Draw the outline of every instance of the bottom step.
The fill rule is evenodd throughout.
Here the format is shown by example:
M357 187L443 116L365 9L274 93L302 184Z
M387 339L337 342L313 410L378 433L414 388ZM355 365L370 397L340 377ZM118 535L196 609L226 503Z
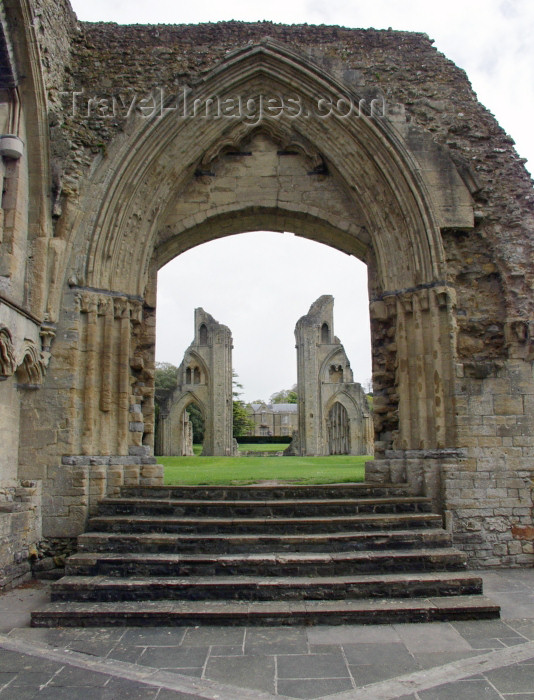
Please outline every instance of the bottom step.
M246 602L213 601L207 602L152 601L105 603L76 603L56 602L32 613L31 626L39 627L155 626L232 625L250 625L375 624L499 618L499 607L483 595L467 596L420 598L405 600L384 599L378 600L345 600L272 602L268 601Z

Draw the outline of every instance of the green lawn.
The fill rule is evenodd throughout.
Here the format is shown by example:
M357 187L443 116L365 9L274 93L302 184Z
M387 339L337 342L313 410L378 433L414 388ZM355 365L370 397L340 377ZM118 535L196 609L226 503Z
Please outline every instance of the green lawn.
M239 444L239 451L242 452L252 451L257 452L273 452L284 451L289 445L289 443L276 444L274 443L254 443L248 444L242 443L244 444Z
M165 467L165 485L194 484L247 484L265 481L275 481L308 484L354 482L364 481L364 464L372 458L367 456L331 456L327 457L158 457L158 462Z

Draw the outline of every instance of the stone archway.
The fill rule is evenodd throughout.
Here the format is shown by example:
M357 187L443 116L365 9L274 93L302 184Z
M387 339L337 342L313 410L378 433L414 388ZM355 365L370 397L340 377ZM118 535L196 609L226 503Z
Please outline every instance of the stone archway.
M334 455L351 454L351 441L350 420L346 408L340 403L336 401L332 406L328 414L327 421L328 449L329 454Z
M7 4L1 37L14 68L9 76L28 75L27 86L1 96L11 112L20 107L20 126L28 132L28 153L5 170L16 184L3 220L4 241L20 254L9 256L1 321L14 348L2 351L3 393L11 414L3 421L13 436L5 463L19 463L17 478L43 482L43 528L47 536L74 536L84 528L89 501L127 481L157 482L161 476L152 456L154 420L153 387L157 269L186 249L225 235L256 230L291 231L360 258L368 264L372 334L376 456L369 480L406 480L414 492L431 493L475 563L525 563L530 555L533 406L532 349L533 288L531 267L534 230L532 184L506 135L477 101L462 73L433 49L427 38L419 34L236 23L195 27L115 27L78 24L66 4L47 13L36 12L33 0ZM28 382L39 367L40 389L17 393L15 365L24 358ZM107 103L78 104L98 84L117 88ZM119 92L130 78L144 92L128 102ZM245 111L228 115L209 113L220 101ZM81 97L62 103L64 88ZM168 91L154 89L156 80L166 81ZM132 63L124 55L123 46L131 46ZM43 23L39 38L35 28L38 15ZM35 352L23 350L29 339Z
M127 139L112 142L106 157L95 170L90 191L81 200L81 213L72 235L86 237L85 255L72 260L76 270L62 302L79 318L77 420L84 428L71 430L72 453L99 454L104 444L109 452L149 461L153 444L153 403L150 388L155 346L154 327L157 270L175 256L193 246L232 233L266 229L293 232L330 245L366 261L369 268L372 326L386 326L400 338L394 350L388 348L397 371L393 378L380 371L385 349L373 336L374 381L378 414L375 449L382 458L391 450L445 449L455 446L453 410L446 396L452 381L454 333L454 290L448 283L440 225L473 227L471 195L452 163L418 128L403 134L392 121L375 115L366 101L351 93L351 99L362 112L354 120L309 118L296 121L289 113L251 125L246 120L202 119L175 120L170 113L159 119L133 121ZM295 93L302 105L311 105L318 95L346 94L346 88L295 52L270 39L230 54L199 86L194 98L204 107L214 95L240 95L247 103L258 95ZM110 400L106 415L97 409L115 371L118 375L118 401ZM137 406L133 432L126 415L128 381ZM117 357L117 366L106 365L100 376L92 357ZM420 371L437 345L439 350L426 371ZM107 322L108 300L115 310ZM416 394L402 388L418 385ZM121 341L111 353L114 336Z
M186 391L175 400L171 396L168 402L162 408L160 415L160 433L159 438L160 448L157 453L174 456L193 456L193 444L192 427L187 416L187 410L193 403L199 408L203 418L206 432L206 437L209 441L213 427L206 419L208 411L206 405L200 396L205 396L205 392Z

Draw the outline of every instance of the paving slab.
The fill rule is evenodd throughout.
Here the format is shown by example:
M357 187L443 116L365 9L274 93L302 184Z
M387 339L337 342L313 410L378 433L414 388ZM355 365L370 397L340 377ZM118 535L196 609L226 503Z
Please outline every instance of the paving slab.
M165 627L161 628L134 628L120 629L120 635L121 643L125 645L129 644L143 647L152 646L178 646L182 644L186 633L186 628L174 627Z
M430 623L424 624L406 623L394 625L394 628L402 641L410 652L437 652L458 651L463 649L467 651L472 648L468 641L464 639L460 633L449 623Z
M472 680L466 679L423 691L418 693L420 700L502 700L501 695L485 680Z
M389 624L385 625L353 625L350 624L341 626L322 626L312 627L307 631L308 641L312 644L323 644L366 643L380 644L390 642L401 641L399 636L393 625Z
M279 680L277 686L279 693L295 698L313 699L336 694L343 691L350 690L353 686L350 678L327 678L325 679L315 679L307 680L303 679L295 680Z
M87 674L86 670L74 667L64 666L51 678L47 685L49 686L66 687L98 686L102 687L105 686L109 679L109 676L95 671L91 674Z
M415 653L413 655L420 668L425 669L433 668L456 661L480 655L482 650L474 649L469 651L465 650L459 651L433 652Z
M119 642L109 653L107 656L108 659L120 661L130 662L134 664L137 664L144 651L144 647L138 646L126 645Z
M311 679L334 678L350 678L351 676L343 654L339 653L337 654L290 655L283 655L277 656L277 671L279 679Z
M305 629L283 628L252 628L247 630L247 632L244 643L244 650L246 654L307 654L309 650L308 639Z
M509 627L518 634L527 639L532 640L534 639L534 620L524 619L519 619L517 620L506 620Z
M343 647L344 654L349 664L361 665L370 664L375 664L378 662L382 665L386 666L390 664L413 664L414 657L402 642L381 644L379 648L374 644L344 644Z
M167 647L157 646L159 647L147 647L138 659L137 663L155 668L168 669L202 668L207 660L209 652L209 647L193 647L187 648L173 646Z
M211 657L243 656L244 652L243 646L231 645L212 645L210 652Z
M187 628L184 632L181 644L186 646L232 645L243 645L245 634L245 629L238 627L196 627L192 628Z
M402 661L385 664L379 662L372 664L355 665L351 664L349 669L354 679L356 687L363 687L398 677L408 673L420 671L421 667L414 658L409 661Z
M212 658L208 661L206 668L206 676L212 680L267 692L274 694L276 690L275 678L276 668L274 656L249 656L225 658L220 657Z
M511 666L495 669L485 674L487 679L491 682L496 689L503 693L534 692L534 665L519 663Z

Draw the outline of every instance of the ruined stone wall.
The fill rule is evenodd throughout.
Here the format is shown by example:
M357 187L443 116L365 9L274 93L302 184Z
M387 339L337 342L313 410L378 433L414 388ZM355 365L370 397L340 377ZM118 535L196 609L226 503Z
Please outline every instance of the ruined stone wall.
M23 480L9 486L0 486L0 591L23 582L31 577L31 571L29 559L34 546L41 538L41 482L27 481Z
M0 41L5 62L0 80L0 135L7 135L16 145L15 149L5 148L5 139L0 141L0 188L2 195L0 206L0 438L2 445L0 456L0 588L9 586L28 578L30 571L28 560L30 550L41 536L41 482L22 478L19 469L19 445L22 432L20 421L21 406L29 393L36 392L41 385L49 356L49 335L31 306L30 291L33 281L29 275L29 262L32 258L31 239L33 232L31 210L33 205L40 206L36 197L33 201L35 156L32 146L32 133L36 125L32 99L26 96L40 70L39 63L27 61L29 28L25 24L25 3L13 3L8 0L0 8Z
M4 162L2 173L12 184L13 206L3 206L2 289L13 297L1 306L2 397L11 408L2 425L12 447L2 460L3 483L15 489L22 479L43 480L43 508L46 536L72 536L79 532L95 499L124 483L161 478L152 457L156 268L183 250L221 235L260 228L288 229L361 257L368 263L372 329L377 455L370 477L404 477L414 492L430 492L474 564L527 564L532 554L532 358L534 197L531 180L507 135L477 100L463 72L434 49L426 35L401 32L234 22L193 26L132 26L76 23L66 0L6 0L3 4L17 72L28 77L20 86L21 134L27 148L17 168ZM222 129L220 123L181 120L175 111L162 120L141 118L160 98L180 91L239 90L243 84L250 96L276 90L314 100L323 89L367 99L383 97L385 121L375 124L274 120L252 135L249 122ZM4 91L0 119L9 119L17 99Z
M185 85L191 86L231 50L267 36L291 45L335 77L365 95L383 94L390 105L400 105L408 119L431 133L436 142L446 146L470 182L474 192L478 217L485 222L485 239L499 239L494 227L495 216L512 229L507 245L512 254L520 245L523 253L528 254L530 244L520 232L530 226L524 217L525 210L532 214L534 204L529 177L513 148L513 141L477 101L463 72L434 49L425 35L405 32L342 29L335 27L284 26L266 22L254 24L231 22L218 24L191 26L126 26L82 23L75 39L72 72L65 84L65 90L85 91L77 99L77 113L73 116L69 97L64 106L62 133L73 144L65 166L70 173L79 175L123 128L132 100L128 96L146 97L152 88L163 88L169 96ZM517 264L522 258L512 255L498 263L498 267ZM117 98L118 107L113 114L112 96ZM98 100L89 104L91 95Z
M312 304L308 313L297 321L295 332L297 354L298 436L295 440L300 454L311 456L332 454L330 437L332 419L331 410L338 404L342 406L348 422L343 439L342 454L371 455L374 451L370 428L372 419L366 397L361 386L353 381L353 374L344 348L334 333L333 311L334 299L329 295L323 295Z
M177 373L178 386L164 403L160 412L160 446L162 455L183 455L192 454L192 441L188 438L192 425L183 417L188 405L195 402L201 410L204 421L204 439L202 455L207 456L231 456L235 452L233 437L232 353L233 343L230 328L218 322L201 308L196 308L195 313L195 335L193 341L186 351Z

